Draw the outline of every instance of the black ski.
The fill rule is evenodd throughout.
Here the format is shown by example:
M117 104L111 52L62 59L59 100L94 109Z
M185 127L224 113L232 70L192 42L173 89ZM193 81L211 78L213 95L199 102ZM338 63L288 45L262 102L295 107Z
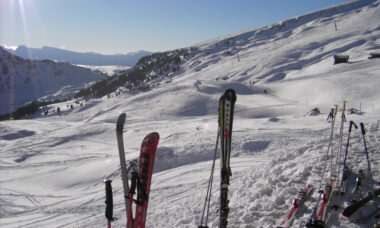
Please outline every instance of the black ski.
M361 223L361 224L369 222L370 219L373 218L378 219L380 216L380 207L379 207L374 210L370 212L363 216L359 217L359 218L354 220L355 223Z
M231 142L233 121L234 107L236 100L236 92L232 89L228 89L221 97L219 101L219 125L221 144L221 178L220 209L220 222L219 227L223 228L227 227L228 221L229 206L228 193L228 189L230 182L230 177L232 174L230 165Z
M344 209L342 213L345 217L349 217L362 207L368 203L370 201L380 195L380 189L378 189L374 192L374 196L371 192L367 197L365 197L359 201L356 202L349 206Z

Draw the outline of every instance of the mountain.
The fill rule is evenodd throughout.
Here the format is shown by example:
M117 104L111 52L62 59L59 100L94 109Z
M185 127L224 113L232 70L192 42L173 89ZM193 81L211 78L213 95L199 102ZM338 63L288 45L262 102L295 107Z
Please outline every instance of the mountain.
M33 119L0 122L0 184L0 224L7 227L103 227L107 225L104 215L105 205L104 178L112 179L114 211L113 227L126 227L123 187L120 178L120 166L115 131L116 117L121 113L126 113L124 136L126 161L138 158L142 139L150 132L158 132L160 137L151 188L147 218L147 227L198 227L201 218L214 155L217 150L208 227L218 227L219 217L220 149L217 145L218 118L217 113L219 98L227 88L234 88L237 94L231 143L231 175L229 190L229 227L276 227L287 214L299 189L311 183L318 188L305 204L305 208L294 221L293 227L304 227L318 199L318 190L323 189L327 179L339 168L338 150L341 127L344 145L347 139L349 121L362 122L368 131L364 138L359 130L352 129L347 161L353 172L349 179L347 195L339 197L334 203L340 204L331 217L329 227L355 228L376 227L373 217L357 223L357 218L377 210L380 202L378 198L358 213L356 218L342 218L340 211L349 204L359 169L368 170L363 138L367 139L367 146L375 184L380 180L380 125L379 121L380 111L380 69L379 58L368 59L370 52L380 52L379 36L380 1L359 0L316 11L267 26L211 40L183 49L144 56L130 71L106 79L91 87L93 93L85 99L76 98L85 105L64 110L60 116L53 113L46 116L35 115ZM331 154L327 154L332 123L325 120L334 104L340 105L335 125ZM334 64L334 54L349 54L348 63ZM48 110L63 109L73 101L49 105ZM347 101L347 123L343 121L341 110L343 101ZM369 181L364 181L363 195L370 191ZM322 114L308 113L317 107ZM103 88L109 88L112 93L103 93ZM92 98L95 93L102 99Z
M49 60L28 60L12 55L0 46L0 96L1 101L0 114L13 111L17 108L38 99L43 99L50 100L70 97L87 84L107 77L102 74L94 72L88 69L75 66L68 63L56 62Z
M95 66L107 66L111 65L124 66L132 66L142 57L151 53L143 50L127 54L107 55L99 54L90 52L88 53L83 53L71 51L45 46L41 48L31 48L21 45L14 50L8 49L9 52L25 59L38 60L50 59L53 60L67 62L74 64L86 65Z
M371 52L375 52L380 49L379 38L380 27L374 18L379 18L378 1L367 0L363 1L355 1L321 10L279 22L275 24L203 42L192 47L149 55L144 57L126 74L108 78L86 90L102 96L122 86L131 89L131 83L137 87L141 83L145 89L148 85L152 88L167 81L179 77L178 80L220 80L237 82L264 87L287 99L298 101L301 96L304 103L327 106L325 98L329 97L333 100L349 99L359 103L363 97L358 92L354 93L355 88L347 87L323 90L323 93L315 88L332 88L327 83L337 84L332 78L315 82L311 81L301 87L297 86L291 93L278 90L274 91L277 86L284 88L287 82L299 81L303 78L307 79L314 76L322 77L335 72L352 72L373 62L367 61ZM349 55L349 65L334 65L334 57L337 53ZM374 90L360 102L371 102L378 99L377 94ZM367 83L363 81L359 81L354 85L359 87L359 83ZM341 95L334 95L342 88ZM355 23L359 26L354 27L349 23ZM317 87L316 83L320 83Z

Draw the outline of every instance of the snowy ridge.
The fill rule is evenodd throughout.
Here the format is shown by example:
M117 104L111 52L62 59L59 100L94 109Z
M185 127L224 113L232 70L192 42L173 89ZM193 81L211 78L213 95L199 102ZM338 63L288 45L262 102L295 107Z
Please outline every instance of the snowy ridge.
M130 67L136 64L139 59L144 56L151 53L146 51L141 50L127 54L105 55L91 52L83 53L45 46L41 48L30 48L22 45L14 49L6 49L11 53L25 59L38 60L50 59L62 62L69 62L73 64L89 65L94 66L106 66L111 65L124 66L128 66Z
M105 75L81 67L77 67L68 63L56 62L49 60L33 61L20 58L9 53L0 47L0 74L1 78L0 85L0 98L1 105L0 110L0 114L2 114L13 111L19 107L38 99L45 99L49 100L65 98L72 96L82 87L89 83L105 78Z
M297 25L286 25L280 29L274 26L253 30L230 39L209 41L198 45L198 50L180 63L181 69L174 74L171 81L167 83L152 80L157 86L146 92L127 94L108 99L90 101L85 105L61 116L55 115L37 119L0 122L0 224L7 227L106 227L103 178L113 178L114 214L118 219L113 222L113 227L125 227L125 210L115 132L116 117L124 111L127 115L124 134L126 160L138 158L141 139L150 132L159 132L160 136L150 198L146 227L196 227L200 219L215 147L217 127L217 106L219 98L226 89L233 88L237 93L232 143L229 227L275 227L286 215L299 188L309 184L319 187L323 164L327 160L326 154L331 124L326 121L327 115L334 104L342 105L344 99L348 101L348 108L362 109L360 114L347 114L347 119L366 125L369 154L374 178L378 183L380 179L380 155L378 151L380 143L380 92L379 59L368 59L369 52L378 51L380 32L377 20L380 16L379 1L363 1L364 3L350 3L323 10L299 17ZM367 167L360 130L351 132L348 163L354 172ZM219 181L219 158L216 167L208 227L218 227ZM371 218L367 223L359 224L343 218L337 214L332 219L331 227L369 228L375 221ZM293 227L303 227L317 199L316 192L305 204L305 209L295 221ZM333 55L343 52L350 55L349 63L333 65ZM336 124L333 147L336 154L338 144L338 124ZM321 115L308 115L309 110L316 107L322 111ZM376 201L360 213L365 213L380 203ZM347 136L348 121L345 123L343 143ZM341 206L348 206L348 198L343 198ZM347 192L352 192L354 183L351 181ZM338 32L334 27L334 19L338 22ZM330 12L327 16L318 12ZM55 104L54 108L66 104Z

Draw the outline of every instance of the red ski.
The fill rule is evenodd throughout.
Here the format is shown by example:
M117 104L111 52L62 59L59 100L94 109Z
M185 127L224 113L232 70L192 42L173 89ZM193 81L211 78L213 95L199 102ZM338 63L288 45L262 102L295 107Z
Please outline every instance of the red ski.
M325 189L324 190L322 199L320 208L319 209L316 219L318 221L324 221L327 207L328 203L329 203L331 194L334 187L336 183L336 179L331 179L330 182L325 185Z
M302 208L305 201L311 196L314 191L314 186L312 185L308 185L303 189L300 191L299 191L297 196L293 201L293 206L286 217L285 218L281 223L281 224L276 227L278 228L290 228L294 220L299 214Z
M159 134L154 132L155 133L151 133L145 137L141 145L140 157L139 164L138 172L132 172L131 185L128 196L129 200L128 216L127 221L127 228L145 228L146 217L147 213L151 181L153 170L156 151L159 140ZM137 186L137 199L133 199L134 192ZM135 204L135 218L133 218L133 204Z
M308 224L307 222L306 227L312 227L317 228L324 227L326 222L326 213L329 202L330 204L331 199L331 195L336 184L336 180L337 179L333 178L328 182L327 182L324 189L321 193L322 195L321 204L318 211L317 215L316 215L315 219L309 219ZM314 211L313 214L311 215L314 215Z

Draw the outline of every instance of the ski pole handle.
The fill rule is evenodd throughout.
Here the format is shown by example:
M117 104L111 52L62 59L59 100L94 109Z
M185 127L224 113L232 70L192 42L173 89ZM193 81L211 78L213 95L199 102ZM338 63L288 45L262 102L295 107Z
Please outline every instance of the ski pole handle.
M349 130L350 133L352 129L352 126L354 126L356 130L358 128L356 124L352 121L350 121Z
M106 199L106 202L105 200L106 206L105 215L108 221L108 227L110 227L110 222L114 220L113 217L113 201L112 188L111 183L112 181L108 179L107 179L103 181L105 182Z
M365 125L361 122L360 124L362 136L363 135L367 134L366 133L364 126Z

